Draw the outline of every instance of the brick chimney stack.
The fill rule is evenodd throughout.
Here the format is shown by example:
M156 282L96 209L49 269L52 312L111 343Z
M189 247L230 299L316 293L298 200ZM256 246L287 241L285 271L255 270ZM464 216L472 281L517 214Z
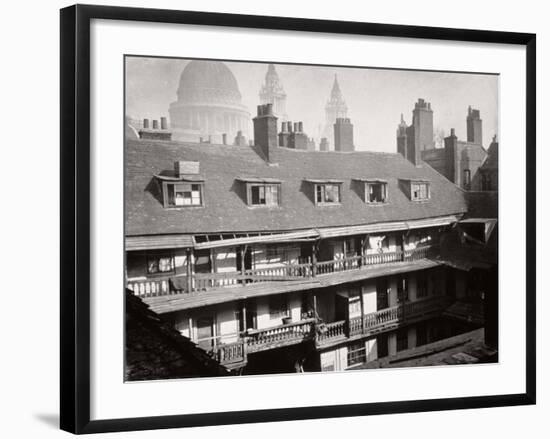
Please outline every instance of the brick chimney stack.
M243 134L241 130L240 129L237 133L236 137L234 138L234 142L233 144L237 146L247 146L248 144L248 143L245 136Z
M272 103L261 105L257 106L257 116L253 118L254 132L254 144L260 147L263 153L265 158L268 162L272 162L274 158L273 156L278 145L277 118L273 113Z
M349 118L337 118L334 127L334 145L335 151L343 152L347 152L354 151L353 132L353 126Z
M414 127L414 144L418 157L417 161L419 162L420 152L427 149L431 149L435 148L435 143L433 135L433 111L430 103L421 98L419 98L415 105L413 112L412 126Z
M153 140L170 141L171 139L172 133L169 131L166 117L160 117L160 129L159 126L159 121L156 119L152 121L152 128L149 127L149 119L143 119L143 128L138 131L139 138L145 140Z
M308 150L308 142L309 140L306 134L303 130L303 122L294 122L294 130L292 131L289 130L287 141L287 146L288 148L304 150ZM289 122L287 127L291 128L293 123Z
M458 142L457 137L455 133L455 129L451 128L449 136L444 138L445 156L446 166L445 173L445 177L454 182L458 182L459 172L460 171L456 165L459 163L458 150Z
M290 134L288 129L288 125L287 122L282 122L281 127L281 131L279 134L279 146L282 147L288 147L288 139Z
M467 142L476 143L474 144L482 145L482 120L480 117L480 111L469 106L468 108L467 123Z

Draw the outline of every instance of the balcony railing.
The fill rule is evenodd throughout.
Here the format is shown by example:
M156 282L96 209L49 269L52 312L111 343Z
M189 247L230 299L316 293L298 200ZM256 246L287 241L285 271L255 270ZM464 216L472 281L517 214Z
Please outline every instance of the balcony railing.
M250 352L259 351L264 349L295 344L309 338L313 332L314 318L297 322L257 331L252 331L247 334L246 339L247 347Z
M370 335L384 330L394 326L400 323L411 323L417 320L434 317L442 312L449 305L450 299L444 296L435 296L388 308L361 316L345 320L318 325L316 341L318 345L334 342L346 338L363 335Z
M240 340L240 341L232 343L222 344L217 347L217 360L223 365L228 366L234 364L246 363L246 350L244 341Z
M292 264L281 266L246 270L242 272L212 273L196 273L192 275L191 282L187 282L187 277L183 275L152 279L128 281L128 288L141 297L151 297L187 293L190 288L192 292L206 291L213 289L239 285L244 286L258 282L287 281L308 278L346 271L365 269L369 267L425 259L436 252L436 246L425 246L410 250L358 255L327 261Z
M285 324L274 327L258 330L250 330L239 335L237 341L224 344L221 340L225 337L232 337L230 335L211 337L197 340L197 344L204 349L210 352L221 364L229 367L239 365L246 362L247 354L264 350L296 344L311 338L314 332L314 327L315 319L306 319L298 322Z
M297 322L260 330L250 330L240 335L239 341L230 343L218 343L211 347L213 353L220 363L227 366L246 363L248 353L252 353L300 343L307 340L314 340L317 347L323 347L349 339L372 335L387 330L392 329L399 324L409 324L415 321L435 317L443 312L449 304L450 298L443 296L435 296L378 311L349 319L328 323L321 323L316 319L308 319Z

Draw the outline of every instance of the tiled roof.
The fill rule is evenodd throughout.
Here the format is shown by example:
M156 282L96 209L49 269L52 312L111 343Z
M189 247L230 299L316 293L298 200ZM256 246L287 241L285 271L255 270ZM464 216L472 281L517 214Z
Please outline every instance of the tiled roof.
M498 170L498 144L497 142L493 142L490 146L487 153L488 153L487 157L482 166L482 169L494 169Z
M466 209L463 191L427 165L415 166L398 154L370 152L311 152L277 148L274 164L268 164L255 147L167 142L143 140L128 140L126 148L126 172L125 191L127 236L182 233L187 234L221 232L284 231L311 228L367 224L428 218L464 213ZM169 209L163 207L160 187L154 176L172 170L177 160L200 161L200 175L204 177L204 207ZM281 205L277 207L250 207L246 205L245 183L238 180L246 177L281 180ZM315 206L313 196L313 184L307 180L343 180L340 206ZM389 202L383 205L367 205L362 198L362 184L356 178L373 178L386 180L388 184ZM431 181L431 200L413 203L398 183L398 179L421 179Z
M125 377L127 381L161 379L170 379L190 377L217 376L229 375L228 371L215 360L163 320L144 303L130 291L126 290L126 346Z

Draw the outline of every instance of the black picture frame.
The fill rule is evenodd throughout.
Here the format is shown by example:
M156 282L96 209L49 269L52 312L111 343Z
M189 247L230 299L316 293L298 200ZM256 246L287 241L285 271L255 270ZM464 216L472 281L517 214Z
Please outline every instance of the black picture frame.
M534 404L536 399L535 307L536 275L536 184L535 164L536 160L536 34L351 22L166 10L80 5L61 9L60 31L61 139L60 163L61 167L61 278L60 423L62 429L76 434L137 430L310 419L330 417L341 417ZM499 43L524 46L526 50L526 143L527 147L526 216L526 358L526 393L503 395L308 407L176 415L120 419L90 420L90 212L90 23L92 19L118 20L299 31L472 42Z

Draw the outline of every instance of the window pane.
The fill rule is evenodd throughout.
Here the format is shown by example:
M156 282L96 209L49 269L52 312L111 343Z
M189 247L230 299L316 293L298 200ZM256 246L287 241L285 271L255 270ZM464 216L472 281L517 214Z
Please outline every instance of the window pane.
M152 259L148 261L148 273L156 273L159 271L158 266L158 260L156 259Z
M275 185L269 185L267 186L266 187L266 204L270 206L273 206L278 204L278 194L277 196L278 191L278 187Z
M259 204L259 187L255 186L254 186L252 187L251 188L251 196L252 198L251 203L254 205Z
M411 185L411 196L413 200L417 200L428 199L429 197L429 187L428 183L414 183L412 184Z
M368 201L371 202L384 202L385 200L386 185L382 183L371 183L373 184L368 184Z
M161 257L163 258L159 258L158 266L160 272L167 272L172 270L172 258L168 257Z
M201 195L201 184L196 184L179 183L167 185L168 195L168 205L173 206L179 206L200 205L202 204Z
M324 186L320 185L317 185L316 188L316 199L318 203L324 202Z
M339 202L338 186L336 185L326 185L325 188L325 199L324 201L328 203L334 203Z

